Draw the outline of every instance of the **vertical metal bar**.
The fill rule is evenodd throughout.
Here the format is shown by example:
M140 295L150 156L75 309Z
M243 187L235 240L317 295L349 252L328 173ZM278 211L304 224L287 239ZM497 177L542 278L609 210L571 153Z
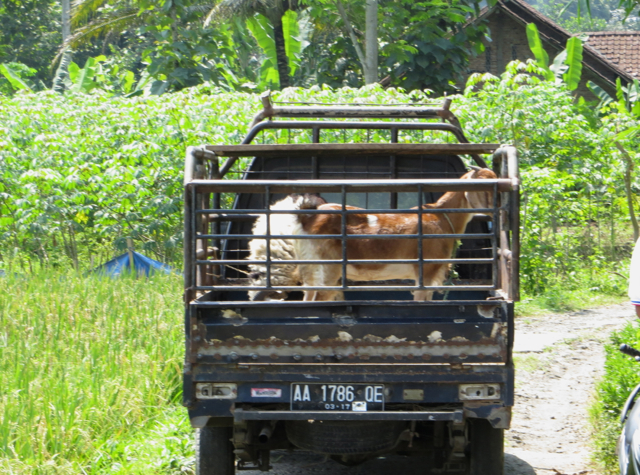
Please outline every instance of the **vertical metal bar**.
M195 263L196 258L197 246L196 219L196 212L197 204L196 200L197 194L195 189L195 185L191 185L191 195L190 199L191 203L191 214L190 218L192 242L191 243L191 252L190 256L191 262L190 271L192 274L192 282L194 286L198 286L197 277L197 271Z
M497 184L493 191L493 198L492 235L491 239L492 245L492 256L493 260L492 265L492 284L494 289L498 289L499 281L499 269L498 262L499 258L498 253L498 246L497 244L499 236L499 230L501 229L500 214L498 203L498 199Z
M312 155L312 177L314 180L319 178L319 168L318 157L314 155L313 157Z
M192 258L193 254L193 232L192 230L194 217L193 214L193 203L191 199L191 189L194 185L187 185L184 192L184 209L185 223L184 230L185 234L184 239L183 262L183 272L185 296L185 305L187 305L192 298L191 291L194 282L192 273L193 269L193 262Z
M316 126L312 128L312 142L315 143L320 143L320 128Z
M512 292L511 297L514 301L518 301L520 298L519 273L520 241L520 216L519 212L520 206L520 194L519 187L509 193L510 203L510 211L509 222L511 237L511 288ZM513 147L507 147L505 155L507 164L508 177L514 180L519 180L519 168L517 150Z
M271 255L270 242L271 238L270 223L270 218L271 214L270 209L270 186L266 184L265 189L265 204L266 226L266 287L271 289Z
M418 251L419 279L418 284L420 288L424 288L424 284L423 253L423 229L422 216L423 212L422 201L422 185L419 185L418 189Z
M397 178L397 158L395 154L390 156L390 170L391 174L390 178L395 179ZM398 196L396 191L390 194L390 209L397 209ZM398 127L391 128L391 143L398 143ZM422 202L417 205L421 206Z
M347 276L346 272L347 248L347 226L346 203L346 188L343 184L341 192L342 196L342 211L341 216L342 220L341 224L342 238L342 288L345 289L347 288Z
M518 301L520 298L519 273L520 241L520 217L519 213L520 203L520 193L517 189L509 193L510 197L510 217L511 249L511 289L510 296L514 301Z
M219 163L217 158L211 162L210 176L212 180L220 180ZM222 275L222 269L218 266L208 266L208 272L207 281L208 285L212 285L213 281L213 275L211 274L217 273L218 275ZM212 200L213 209L220 210L221 206L221 197L219 192L214 192ZM212 230L213 234L221 234L221 226L220 221L217 220L212 223ZM222 250L221 239L214 239L212 242L213 246L219 251L213 251L217 254ZM206 259L209 258L207 250Z
M390 155L390 178L395 179L397 178L397 159L396 155ZM398 192L390 192L390 209L397 209L398 203Z

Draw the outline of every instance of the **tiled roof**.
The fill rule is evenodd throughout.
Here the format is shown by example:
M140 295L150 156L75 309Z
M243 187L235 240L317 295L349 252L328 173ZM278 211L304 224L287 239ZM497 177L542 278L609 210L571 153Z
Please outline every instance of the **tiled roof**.
M621 69L635 77L640 79L640 31L610 31L606 32L598 32L586 33L588 36L587 44L595 49Z

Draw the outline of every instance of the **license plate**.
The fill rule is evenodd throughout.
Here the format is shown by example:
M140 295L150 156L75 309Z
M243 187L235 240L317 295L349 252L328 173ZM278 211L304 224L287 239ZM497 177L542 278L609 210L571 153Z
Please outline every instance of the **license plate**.
M320 384L292 383L291 388L291 410L312 410L343 411L356 412L379 411L384 410L384 385L350 384Z

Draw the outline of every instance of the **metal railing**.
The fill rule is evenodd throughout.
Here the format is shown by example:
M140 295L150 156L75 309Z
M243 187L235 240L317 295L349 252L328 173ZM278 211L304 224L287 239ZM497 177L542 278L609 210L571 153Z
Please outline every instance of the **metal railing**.
M360 180L356 183L343 180L311 180L302 182L257 180L193 180L189 188L189 203L198 203L198 197L210 193L246 193L264 195L264 203L270 203L274 193L286 193L304 190L309 193L339 190L342 197L340 210L303 210L237 209L229 210L211 207L190 206L188 221L192 223L190 242L191 253L185 271L191 274L192 287L196 292L219 291L292 291L296 290L343 291L475 291L496 292L500 287L498 268L500 264L500 219L508 210L499 206L499 195L513 190L513 182L508 179L470 179L463 180ZM420 198L425 191L490 191L494 206L482 209L466 208L426 209L421 206L416 209L347 209L346 201L349 193L375 190L379 192L414 191ZM267 226L267 234L250 234L233 230L232 223L265 216L266 223L271 223L271 216L280 214L304 215L340 215L342 226L341 234L319 234L315 235L279 234ZM272 285L270 269L285 265L340 265L342 278L340 285L310 286ZM349 234L346 226L348 215L393 214L417 215L418 232L407 234ZM342 247L342 259L291 259L285 261L272 257L272 240L338 240ZM462 264L491 266L491 277L489 283L470 283L454 285L425 285L423 271L426 264ZM456 213L485 214L490 216L491 226L489 232L468 234L464 233L427 234L422 231L424 214L452 214ZM416 259L378 259L373 256L367 259L350 259L347 252L348 242L362 240L416 240L417 255ZM418 266L418 279L414 282L388 282L376 281L375 285L349 281L347 267L351 265L378 265L382 264L413 265ZM487 240L491 257L458 258L454 257L433 259L425 251L425 244L434 239ZM266 266L265 285L257 285L246 277L227 277L229 269L251 272L251 265ZM246 258L248 243L254 239L266 240L266 255L264 260L250 260ZM209 242L217 242L222 255L198 257L196 249L208 249ZM209 225L217 223L216 229L228 228L230 232L210 232Z

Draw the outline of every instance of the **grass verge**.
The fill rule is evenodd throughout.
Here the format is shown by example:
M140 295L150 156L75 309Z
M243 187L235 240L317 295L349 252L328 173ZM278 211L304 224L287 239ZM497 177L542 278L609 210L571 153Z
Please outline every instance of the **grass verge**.
M593 431L594 458L603 468L604 474L613 475L618 473L617 460L615 452L616 443L622 426L619 421L620 412L629 394L640 381L640 364L629 357L617 351L621 343L626 343L640 349L640 325L635 322L626 325L622 330L611 335L609 344L605 345L606 358L604 375L596 387L595 401L590 408L590 420Z
M516 302L516 315L525 317L544 315L554 313L575 311L620 303L628 301L627 294L628 280L627 276L601 269L597 270L591 269L586 269L581 272L555 278L542 294L532 295L524 291L520 302ZM628 265L623 267L628 269Z

